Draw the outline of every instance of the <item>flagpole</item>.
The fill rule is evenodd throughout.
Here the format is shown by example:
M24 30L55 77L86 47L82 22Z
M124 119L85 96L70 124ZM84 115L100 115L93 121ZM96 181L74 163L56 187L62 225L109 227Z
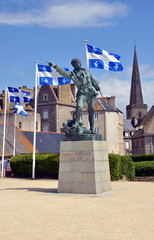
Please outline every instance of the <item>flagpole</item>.
M34 115L34 128L33 143L33 157L32 172L32 179L35 179L35 165L36 149L36 121L37 105L37 93L38 77L38 61L36 61L35 64L36 68L35 73L35 100Z
M15 155L16 141L16 112L14 115L14 139L13 152L13 158Z
M86 52L86 68L88 71L89 67L88 59L87 50L87 46L88 40L84 40ZM106 140L106 126L105 113L104 116L104 137ZM102 102L104 102L104 98L102 94L101 90L99 91L102 99Z
M86 51L86 68L88 71L88 63L87 50L87 46L88 40L84 40L85 47Z
M7 88L6 86L5 93L5 97L4 112L4 118L3 133L3 139L2 154L2 163L1 176L3 179L4 175L4 161L5 147L5 142L6 128L6 113L7 99Z

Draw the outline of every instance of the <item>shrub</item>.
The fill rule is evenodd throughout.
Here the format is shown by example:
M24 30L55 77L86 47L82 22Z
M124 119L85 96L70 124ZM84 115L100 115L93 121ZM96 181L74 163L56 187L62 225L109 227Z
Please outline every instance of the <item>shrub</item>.
M38 177L46 177L44 176L53 177L58 177L59 161L59 154L58 154L52 153L54 154L36 154L35 163L35 176ZM10 164L14 176L27 177L31 177L32 175L32 169L33 155L31 154L24 154L22 155L16 156L11 159Z
M110 173L111 179L112 181L120 179L122 176L121 172L120 157L119 155L114 154L110 153L112 154L109 154L109 159Z
M41 156L39 155L41 154L37 155L36 164L36 177L50 176L54 177L58 177L59 165L59 154L45 154L45 156Z
M144 161L142 162L136 162L134 163L135 167L135 176L154 176L154 160L153 162L151 161Z
M11 165L12 172L15 176L28 177L32 174L32 154L22 154L24 155L19 155L12 158L10 162L10 167Z
M135 171L134 164L130 156L122 156L114 154L109 154L109 159L110 173L111 179L112 181L116 180L120 180L118 179L122 178L122 175L126 175L129 180L134 180L135 176Z
M133 162L148 161L154 161L154 154L142 154L140 155L131 155L132 159Z
M134 164L131 158L131 156L121 156L121 171L122 175L126 175L129 180L131 180L131 181L135 179L135 169Z

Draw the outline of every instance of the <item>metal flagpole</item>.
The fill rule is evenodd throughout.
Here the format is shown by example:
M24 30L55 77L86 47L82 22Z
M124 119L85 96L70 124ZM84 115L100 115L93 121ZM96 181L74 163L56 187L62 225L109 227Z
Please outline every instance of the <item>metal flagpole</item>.
M88 40L84 40L86 52L86 68L88 71L88 63L87 50L87 46L86 46L88 42Z
M4 175L4 158L5 146L5 142L6 128L6 115L7 101L7 88L6 86L5 93L5 100L4 109L5 107L4 112L4 118L3 133L3 139L2 154L2 163L1 176L3 179Z
M89 67L88 59L87 50L87 46L86 46L88 42L88 40L84 40L86 51L86 68L88 71ZM106 123L105 114L104 117L104 134L105 136L104 137L106 138ZM105 103L104 98L102 94L101 90L99 91L102 99L103 104L102 102L102 104L106 112L106 109L104 105L104 101Z
M35 62L36 67L35 74L35 100L34 115L34 128L33 143L33 157L32 172L32 179L35 179L35 165L36 149L36 121L37 105L37 93L38 77L38 61Z
M16 113L14 113L14 139L13 152L13 158L15 155L16 141Z

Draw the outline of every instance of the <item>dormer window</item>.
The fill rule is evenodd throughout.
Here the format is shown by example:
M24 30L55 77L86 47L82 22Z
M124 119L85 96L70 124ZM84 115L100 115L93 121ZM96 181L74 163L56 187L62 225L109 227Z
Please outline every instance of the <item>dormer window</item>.
M43 101L47 101L48 99L48 94L46 93L44 94L43 95Z

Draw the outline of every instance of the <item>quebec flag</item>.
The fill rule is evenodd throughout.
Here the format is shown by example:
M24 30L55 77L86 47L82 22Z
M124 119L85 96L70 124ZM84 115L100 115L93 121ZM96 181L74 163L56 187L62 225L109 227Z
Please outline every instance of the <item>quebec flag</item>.
M22 105L18 102L16 102L14 110L14 113L19 114L26 116L30 116L29 115L25 110Z
M116 54L110 53L106 51L95 47L88 44L86 44L86 53L88 65L88 68L95 68L107 70L116 71L122 71L123 69L123 68L119 60L120 58L120 56Z
M33 98L31 97L29 92L26 92L21 90L17 88L9 87L7 87L8 91L9 101L12 102L16 103L16 102L20 103L21 102L32 102L33 100Z
M74 83L70 80L72 79L69 79L65 77L64 77L57 72L56 69L49 67L51 66L42 65L38 65L39 84L42 85L64 85ZM64 68L64 70L69 71L69 69L68 68Z

